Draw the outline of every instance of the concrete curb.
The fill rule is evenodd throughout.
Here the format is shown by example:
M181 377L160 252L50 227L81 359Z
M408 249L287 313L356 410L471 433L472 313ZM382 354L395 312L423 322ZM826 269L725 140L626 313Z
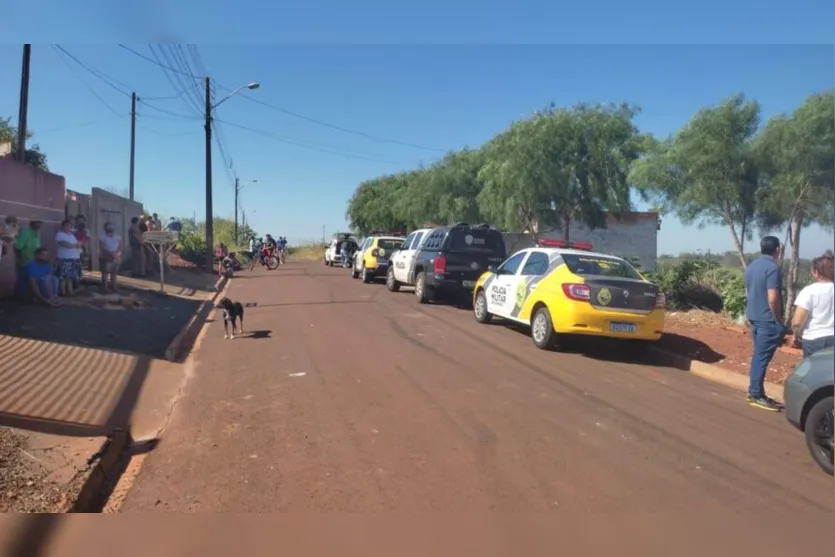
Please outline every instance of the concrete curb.
M203 301L184 327L172 341L166 349L165 354L165 359L169 361L177 361L182 357L185 350L195 339L207 316L210 312L216 300L226 285L227 281L227 277L221 277L216 282L214 286L214 292Z
M721 367L696 360L655 347L649 348L653 355L664 364L702 378L747 393L749 381L747 376L741 375ZM783 385L766 382L765 387L766 394L779 402L783 402Z
M90 458L90 467L84 471L84 479L79 492L75 499L68 502L62 513L99 513L103 502L102 498L108 487L116 481L121 473L120 469L124 452L131 445L132 441L130 434L123 430L117 430L107 437L99 451Z

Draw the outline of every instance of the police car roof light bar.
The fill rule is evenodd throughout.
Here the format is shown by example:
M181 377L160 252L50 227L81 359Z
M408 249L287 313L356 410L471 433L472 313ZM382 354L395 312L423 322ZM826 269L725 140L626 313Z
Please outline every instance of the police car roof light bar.
M587 251L593 251L593 244L590 242L572 242L563 240L547 238L541 238L538 242L539 247L548 247L568 249L573 249Z

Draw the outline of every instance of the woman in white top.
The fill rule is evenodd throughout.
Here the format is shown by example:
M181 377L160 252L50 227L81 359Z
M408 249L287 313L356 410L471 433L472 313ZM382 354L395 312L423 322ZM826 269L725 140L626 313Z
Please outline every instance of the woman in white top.
M72 221L68 220L64 220L61 224L61 228L56 235L56 240L57 248L56 252L57 260L57 267L56 271L59 281L60 296L74 296L73 284L80 281L81 277L81 245L73 233L72 225Z
M801 290L795 301L795 310L792 326L796 346L801 338L804 358L822 349L835 345L835 314L833 310L833 300L835 296L835 288L833 281L835 256L832 251L828 251L823 255L812 260L812 273L815 282Z
M116 282L119 269L122 259L122 240L120 236L115 233L115 227L110 221L104 224L104 233L100 239L100 255L101 287L104 292L109 288L114 291L116 290Z

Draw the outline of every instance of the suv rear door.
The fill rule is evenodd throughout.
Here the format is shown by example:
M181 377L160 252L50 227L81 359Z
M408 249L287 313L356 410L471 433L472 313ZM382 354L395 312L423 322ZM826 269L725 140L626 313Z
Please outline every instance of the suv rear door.
M504 259L506 250L502 234L495 229L476 227L451 227L447 235L441 251L446 258L446 280L462 281L464 287L471 288L475 282L487 269L491 265L499 265Z

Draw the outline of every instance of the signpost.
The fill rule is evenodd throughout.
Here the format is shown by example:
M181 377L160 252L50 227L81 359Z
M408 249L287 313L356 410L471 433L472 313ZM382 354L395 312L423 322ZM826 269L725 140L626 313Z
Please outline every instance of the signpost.
M152 247L159 257L160 279L160 292L164 292L164 265L167 257L171 249L178 242L178 233L169 231L148 231L143 234L143 240Z

